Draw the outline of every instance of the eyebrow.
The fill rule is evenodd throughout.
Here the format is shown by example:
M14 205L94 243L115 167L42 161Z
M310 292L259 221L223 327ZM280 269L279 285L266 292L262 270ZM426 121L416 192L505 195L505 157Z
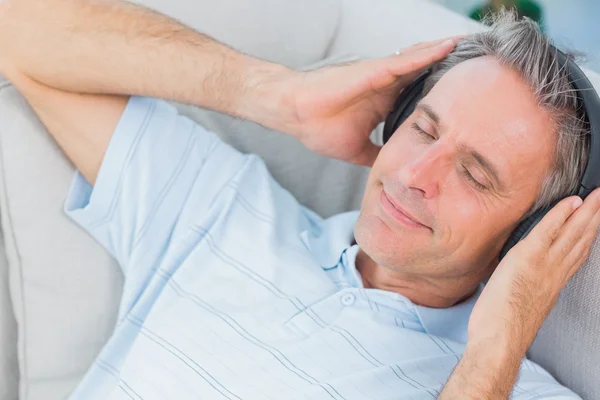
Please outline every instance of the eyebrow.
M495 164L475 149L463 143L458 146L460 150L470 155L492 178L496 183L500 190L505 190L505 186L500 178L498 169ZM424 113L433 123L439 129L441 119L439 115L434 111L432 107L419 101L415 109Z

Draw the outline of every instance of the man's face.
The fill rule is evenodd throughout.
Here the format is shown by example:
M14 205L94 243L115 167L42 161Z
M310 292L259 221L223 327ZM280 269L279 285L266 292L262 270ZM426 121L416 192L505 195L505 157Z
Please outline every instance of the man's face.
M355 237L362 250L380 265L400 272L439 277L456 277L479 272L495 263L499 251L518 221L532 205L551 164L554 132L548 113L537 105L532 91L517 74L490 57L481 57L461 63L447 72L422 101L413 114L398 129L382 149L369 175L359 218L355 227ZM398 208L413 216L421 225L406 223Z

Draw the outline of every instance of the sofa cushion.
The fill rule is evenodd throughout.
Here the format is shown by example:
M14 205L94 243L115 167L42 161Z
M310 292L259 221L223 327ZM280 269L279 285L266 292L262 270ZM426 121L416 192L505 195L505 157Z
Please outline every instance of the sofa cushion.
M570 281L562 292L556 305L538 333L537 337L528 353L528 357L543 367L562 383L572 389L584 399L600 399L600 237L597 237L588 260Z
M4 234L0 229L0 400L13 400L17 399L18 393L18 376L19 372L18 368L17 349L17 325L14 315L12 302L10 296L8 262L6 256ZM0 92L9 85L4 78L0 76ZM7 218L3 214L0 219ZM1 170L1 160L0 158L0 172ZM3 211L0 207L0 212Z
M375 1L361 0L343 0L340 20L337 32L329 48L328 56L334 56L340 54L356 53L370 57L377 57L392 54L398 50L419 42L433 40L447 36L475 32L484 29L482 25L453 12L436 3L426 0L379 0Z
M9 293L8 270L8 264L4 247L4 238L0 231L0 400L13 400L17 399L18 389L18 372L17 349L17 326Z
M133 0L136 2L164 13L245 53L291 67L301 67L320 60L324 58L336 30L339 16L340 0L314 0L292 1L270 0Z

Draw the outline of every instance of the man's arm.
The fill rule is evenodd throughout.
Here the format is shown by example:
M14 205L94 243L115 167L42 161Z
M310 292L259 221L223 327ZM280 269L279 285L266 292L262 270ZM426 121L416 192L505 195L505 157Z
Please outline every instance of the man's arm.
M59 145L89 183L93 185L95 181L113 132L126 106L128 98L124 96L80 94L58 90L44 85L37 82L15 69L4 69L3 73L21 93L27 100L43 123Z
M8 61L29 77L48 87L78 93L136 95L163 98L198 105L259 122L267 116L274 115L281 91L272 88L292 72L283 66L256 59L238 52L166 16L146 8L123 1L109 0L4 0L0 5L0 47Z
M504 346L497 342L491 341L476 345L468 344L462 357L440 395L439 400L469 399L478 400L492 400L508 398L517 379L522 359L525 355L517 351L511 351L508 346Z
M372 165L380 149L369 141L370 133L386 116L401 89L413 80L421 71L448 55L460 37L418 44L397 55L311 71L299 72L242 54L166 16L140 6L119 0L0 0L0 74L11 69L49 88L77 93L149 96L190 103L246 119L293 136L316 153L354 163Z
M24 96L57 142L89 183L94 183L113 132L127 103L128 94L166 98L199 105L242 117L256 120L276 113L267 109L279 101L270 99L283 91L270 88L270 79L289 71L284 67L252 58L237 52L159 13L122 1L100 0L5 0L0 6L0 70Z

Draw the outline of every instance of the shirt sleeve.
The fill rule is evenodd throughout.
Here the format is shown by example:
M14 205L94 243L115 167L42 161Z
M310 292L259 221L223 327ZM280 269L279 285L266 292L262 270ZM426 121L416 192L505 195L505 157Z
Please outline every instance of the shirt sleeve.
M518 380L513 389L510 400L532 400L536 399L567 400L582 400L579 396L572 391L555 380L550 373L537 364L525 358L522 364Z
M133 273L132 268L148 268L166 252L182 213L189 201L191 191L197 192L201 185L202 199L193 202L194 212L200 214L208 208L221 190L243 165L246 156L222 142L218 137L186 117L179 115L175 107L158 99L131 97L113 134L93 188L78 171L75 175L65 202L65 213L98 241L120 264L126 276Z

